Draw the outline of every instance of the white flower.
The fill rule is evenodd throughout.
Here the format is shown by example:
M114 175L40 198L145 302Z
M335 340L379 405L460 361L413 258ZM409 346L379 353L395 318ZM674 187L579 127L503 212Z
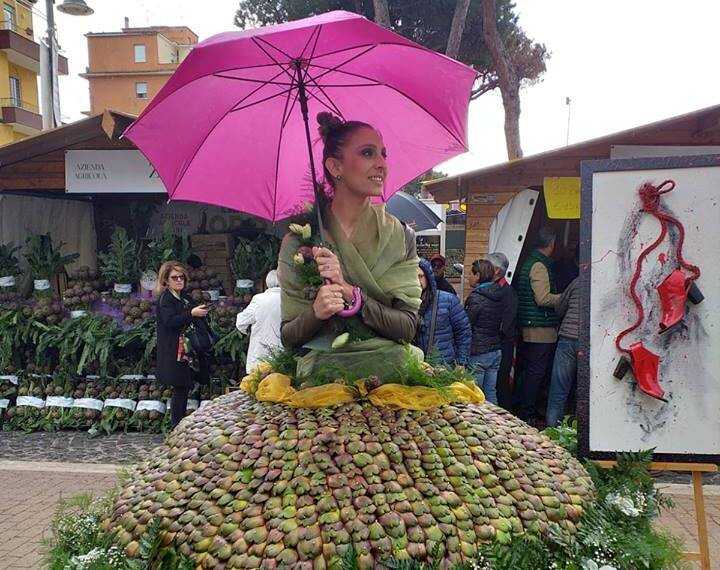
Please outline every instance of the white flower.
M289 225L289 230L303 239L309 239L312 234L310 225L306 224L302 226L294 223Z
M607 495L605 500L607 504L614 507L627 516L636 517L641 514L640 510L635 505L632 500L628 497L623 496L617 493L612 493Z

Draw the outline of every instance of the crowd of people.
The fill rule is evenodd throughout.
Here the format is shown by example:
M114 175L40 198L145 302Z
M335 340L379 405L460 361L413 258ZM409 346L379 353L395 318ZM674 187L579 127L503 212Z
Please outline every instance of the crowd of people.
M488 401L516 414L530 424L557 426L568 411L576 381L578 338L578 317L577 260L572 256L555 263L552 258L556 245L556 236L551 227L543 227L538 232L536 246L526 259L517 273L514 287L507 282L508 259L502 252L494 252L472 263L470 282L472 287L463 307L444 276L445 262L441 256L436 256L429 262L421 260L418 275L423 291L419 325L415 343L428 355L434 354L448 365L461 365L471 370Z
M312 254L324 283L310 298L297 264L299 240L290 233L283 241L276 270L267 275L267 291L257 295L237 317L238 331L251 336L245 369L250 370L278 345L298 351L298 372L310 373L325 366L351 370L361 354L363 371L374 365L373 376L392 376L392 365L402 358L405 343L413 343L430 361L438 359L448 366L462 365L471 371L488 401L515 413L528 423L555 425L564 417L576 378L578 334L577 262L553 263L556 237L552 229L544 226L538 233L536 246L521 265L511 286L506 279L509 259L498 251L472 263L470 280L472 287L463 305L445 275L446 261L440 254L418 263L414 232L380 207L372 205L370 198L381 194L387 171L387 157L380 133L370 125L321 113L318 117L319 129L324 144L323 169L330 191L325 203L319 204L326 232L334 247L313 247ZM189 389L195 381L208 381L208 362L183 349L188 336L196 344L209 335L204 324L209 306L193 304L183 293L188 274L179 262L169 262L160 269L158 283L158 379L173 387L172 412L173 426L183 417ZM327 339L338 337L338 318L349 313L359 315L355 325L364 340L355 341L352 349L326 349ZM550 372L547 406L538 407Z

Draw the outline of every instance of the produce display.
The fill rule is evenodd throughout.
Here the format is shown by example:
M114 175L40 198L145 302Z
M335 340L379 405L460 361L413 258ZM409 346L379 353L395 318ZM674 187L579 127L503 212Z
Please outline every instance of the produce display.
M126 297L117 301L121 309L123 317L123 322L128 325L138 325L155 316L154 302L149 300L142 300L132 297Z
M384 557L427 559L438 550L446 562L457 562L476 553L480 545L489 541L507 542L521 533L545 536L554 521L558 532L571 537L576 531L576 523L594 496L592 481L578 461L538 432L494 405L448 405L421 412L377 408L366 400L327 409L298 409L259 402L247 394L237 392L218 398L185 420L168 436L165 447L134 469L105 525L127 552L133 552L147 522L158 515L167 538L204 568L289 567L298 563L306 567L328 567L354 546L362 568L374 568Z
M37 322L49 325L55 325L59 323L68 316L66 311L60 299L53 296L41 296L28 302L23 308L23 312L26 317L30 317Z
M34 282L34 290L36 295L47 295L51 294L50 280L65 271L66 266L76 261L79 256L78 252L62 255L61 251L65 244L61 242L55 246L49 234L33 234L26 239L24 257L29 269L30 275Z
M188 273L189 280L187 284L187 289L191 298L195 301L210 300L208 295L203 294L211 290L219 290L221 287L221 282L216 271L209 268L199 268L197 269L190 269Z
M68 279L67 288L63 294L62 299L63 305L70 310L89 310L92 304L100 299L100 293L107 289L108 284L103 280L98 272L86 266L82 266L75 271L69 272Z
M93 434L134 431L164 433L170 430L170 415L169 404L171 390L158 384L154 378L140 375L128 375L117 378L103 378L94 376L76 377L66 372L57 371L52 375L27 374L18 378L8 375L0 376L0 415L3 430L48 431L87 429ZM197 398L195 405L189 406L188 415L198 408L202 400L210 400L221 394L228 384L216 378L212 383L199 389L192 397Z
M0 307L5 307L11 309L17 308L18 304L22 297L17 290L16 279L20 274L19 262L16 254L20 248L12 243L0 244Z
M130 294L132 290L132 284L137 282L140 276L140 250L138 244L128 236L124 228L117 226L112 235L107 251L98 253L98 261L101 273L106 280L113 284L113 290L117 296L125 296Z

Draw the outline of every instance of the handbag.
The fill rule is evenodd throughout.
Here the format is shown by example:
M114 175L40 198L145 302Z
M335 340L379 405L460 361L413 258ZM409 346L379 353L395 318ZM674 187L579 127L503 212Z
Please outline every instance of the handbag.
M184 335L188 342L192 352L199 356L204 356L209 354L218 340L218 335L212 330L204 319L195 319L186 328Z

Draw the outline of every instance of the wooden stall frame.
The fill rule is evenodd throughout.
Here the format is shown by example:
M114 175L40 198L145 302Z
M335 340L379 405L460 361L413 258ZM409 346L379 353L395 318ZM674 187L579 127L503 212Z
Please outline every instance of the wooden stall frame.
M654 471L691 472L693 487L693 498L695 509L697 529L697 538L699 546L699 552L683 552L684 559L692 561L698 561L702 570L711 570L707 522L707 518L705 510L703 488L703 473L717 473L719 469L716 464L697 463L651 462L649 469ZM616 465L616 461L606 460L595 461L601 468L611 468Z

